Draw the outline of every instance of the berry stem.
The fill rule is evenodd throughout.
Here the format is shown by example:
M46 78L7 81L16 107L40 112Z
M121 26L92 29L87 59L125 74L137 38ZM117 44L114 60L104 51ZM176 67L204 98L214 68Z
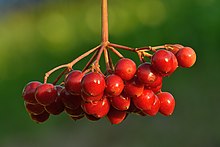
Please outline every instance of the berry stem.
M56 85L59 80L60 80L62 76L68 72L68 68L65 68L54 81L54 82L51 84Z
M104 48L104 55L106 67L106 71L109 73L111 73L111 67L109 59L108 52L107 48Z
M101 9L102 7L102 42L104 43L108 43L109 38L107 37L109 37L108 34L109 36L108 31L108 1L106 0L102 0Z
M121 49L130 51L135 52L137 51L133 48L125 46L112 43L109 43L109 46L112 47Z
M124 58L124 56L118 51L113 47L108 47L110 50L120 58Z
M95 51L100 48L100 45L88 51L81 55L77 58L71 62L67 64L61 65L57 67L54 68L46 73L44 79L44 83L47 83L47 80L50 75L54 72L62 68L66 68L65 67L69 70L72 70L73 65L80 61L82 59L89 55Z
M89 68L89 67L94 61L97 56L99 51L97 50L90 59L82 71L83 72Z

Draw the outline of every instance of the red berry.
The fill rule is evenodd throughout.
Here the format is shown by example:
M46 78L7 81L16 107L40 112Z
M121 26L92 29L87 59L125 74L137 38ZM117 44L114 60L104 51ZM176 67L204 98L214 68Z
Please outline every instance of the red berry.
M87 102L96 101L98 101L102 99L104 92L96 96L93 96L89 95L82 91L81 94L82 99Z
M80 107L81 105L81 103L82 99L80 95L72 95L69 93L64 89L63 89L60 94L60 96L65 107L70 108L68 109L72 109L74 110Z
M175 100L174 98L170 93L166 92L162 92L157 95L160 101L160 110L159 108L160 113L161 113L166 116L168 116L172 114L174 110L175 106Z
M185 47L183 48L178 51L176 55L178 62L179 66L183 67L188 68L194 65L196 61L196 54L194 50L192 48L188 47Z
M107 116L107 117L111 123L112 124L119 124L125 119L127 114L126 111L120 111L113 108L111 108L108 113Z
M145 84L150 84L156 81L159 75L155 74L155 72L153 71L150 63L143 63L138 67L137 72L137 76L139 80L140 81Z
M39 104L34 104L25 102L25 106L27 111L29 111L27 112L34 115L38 115L44 112L45 111L44 106L43 106Z
M89 95L94 96L100 95L100 94L104 92L105 86L105 81L104 77L100 74L95 72L93 72L86 74L83 78L81 84L83 92L84 92Z
M153 104L152 105L150 110L143 110L144 113L150 115L151 116L155 116L158 112L160 108L160 102L158 97L156 96L155 95L155 99Z
M150 110L153 103L155 99L155 95L153 91L151 90L144 90L142 94L143 95L141 95L138 97L133 97L132 99L134 104L138 109L143 110Z
M103 117L108 113L110 106L110 104L107 98L105 96L104 98L98 101L90 102L82 102L82 107L85 112L90 115L92 115L98 118L102 118Z
M124 80L129 80L133 78L136 72L136 66L135 62L128 58L122 58L124 59L120 59L117 63L115 67L115 74L119 76Z
M48 121L48 119L50 115L50 114L45 111L44 112L38 115L36 115L30 114L30 116L32 119L33 120L38 123L42 123L46 121L47 119Z
M65 87L68 92L75 95L79 95L81 92L81 81L84 75L81 71L77 70L73 70L73 71L69 73L65 80Z
M57 97L55 101L55 102L52 103L46 106L45 105L45 110L49 113L54 115L58 115L64 111L64 105L62 101L62 99L60 95L61 91L65 88L61 86L56 85L58 86L56 86L58 96Z
M151 62L153 69L157 72L162 76L168 76L172 74L176 69L177 68L176 59L175 55L171 52L166 50L159 50L152 56L151 61Z
M163 76L162 78L162 76L158 76L156 80L152 83L148 84L145 84L145 87L153 88L156 87L160 85L162 85Z
M65 108L66 113L67 113L71 116L75 117L79 116L84 115L84 112L81 107L76 108L78 109L72 110L74 109Z
M29 82L24 88L22 94L23 99L24 97L25 102L32 103L32 104L36 104L37 102L35 98L35 94L36 88L42 84L42 83L35 81L31 81L33 82Z
M35 97L38 103L45 106L50 104L54 102L55 102L55 101L57 97L57 91L54 85L50 84L46 84L48 83L44 84L43 84L37 87L35 94Z
M126 96L125 94L121 94L121 95L113 97L111 97L109 98L112 106L116 109L118 110L125 111L123 110L128 110L128 109L130 106L130 100L131 102L130 97Z
M49 105L45 106L46 111L51 114L56 115L58 115L64 111L64 105L60 97L58 97L55 102L54 102Z
M162 82L161 84L155 87L145 87L145 89L147 89L151 90L156 94L161 91L162 87Z
M105 82L106 80L106 87L105 92L110 96L116 96L120 95L124 88L124 83L122 79L120 79L122 78L114 74L111 74L113 75L108 75L110 76L106 77Z
M124 90L127 95L131 97L140 96L143 92L144 88L144 84L140 82L137 78L138 77L134 77L134 78L130 80L125 82L125 85Z

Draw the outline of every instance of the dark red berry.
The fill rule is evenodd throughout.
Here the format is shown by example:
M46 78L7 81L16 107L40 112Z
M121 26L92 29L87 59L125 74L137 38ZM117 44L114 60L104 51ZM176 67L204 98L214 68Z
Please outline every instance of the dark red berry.
M33 120L38 123L42 123L46 121L47 119L48 121L48 119L50 115L50 114L45 111L44 112L38 115L36 115L30 114L30 116L32 119Z
M104 94L104 92L96 96L93 96L89 95L82 91L81 94L82 99L87 102L97 101L101 100Z
M35 98L35 94L36 88L42 84L43 83L41 83L37 81L31 81L33 82L29 82L24 88L22 94L23 99L24 97L24 101L29 103L36 104L37 102Z
M77 70L73 70L73 71L69 73L65 80L65 87L68 92L74 95L79 95L81 92L81 81L84 75L81 71Z
M160 103L160 110L159 108L160 113L161 113L166 116L172 115L173 112L175 107L175 100L174 98L170 93L166 92L162 92L157 95L159 99Z
M128 110L130 106L130 100L131 102L130 98L131 97L129 97L125 94L121 94L121 95L113 97L109 97L111 104L115 109L123 111L126 110Z
M155 95L155 99L153 104L152 105L150 110L143 110L144 113L150 115L151 116L155 116L158 112L160 108L160 102L158 97L156 96Z
M101 118L105 116L105 114L106 116L108 112L110 107L110 104L107 98L105 96L104 98L98 101L90 102L82 102L82 107L85 112L90 115L92 115L98 118Z
M87 74L83 77L81 84L83 92L84 92L89 95L94 96L100 95L100 94L104 92L106 84L105 86L105 80L103 76L103 75L100 74L95 72L92 72Z
M55 102L55 101L57 97L57 91L54 85L50 84L46 84L48 83L44 84L43 84L37 87L35 94L35 97L38 103L42 105L46 106L54 102Z
M194 50L192 48L188 47L185 47L181 49L177 52L176 56L178 61L179 66L186 68L188 68L194 65L196 61L196 54Z
M155 95L153 91L151 90L147 90L145 89L141 95L137 97L133 97L132 99L134 104L138 109L143 110L150 110L153 103L155 99Z
M107 116L107 117L111 123L112 124L119 124L125 119L127 114L126 111L120 111L113 108L111 108L108 113Z
M138 77L134 77L134 78L130 80L125 82L125 85L124 90L127 95L131 97L140 96L143 92L144 88L144 84L140 82L137 78Z
M126 110L126 112L131 113L137 113L141 111L141 110L136 107L133 102L132 100L130 103L130 106L128 110Z
M60 95L61 91L65 88L64 87L57 85L56 84L57 94L58 96L57 97L55 101L55 102L52 103L46 106L45 105L45 110L49 113L54 115L58 115L64 111L64 105L62 101L62 99Z
M129 80L133 78L136 72L136 66L135 62L128 58L122 58L124 59L120 59L117 63L115 67L115 74L119 76L124 80Z
M25 106L28 113L35 115L38 115L44 112L45 111L44 106L43 106L39 104L34 104L25 102Z
M139 80L140 81L145 84L149 84L148 85L156 81L159 75L155 74L155 72L153 71L150 63L143 63L138 67L137 72L137 76Z
M65 107L70 108L68 109L72 109L74 110L81 106L81 103L82 99L80 95L72 95L64 89L63 89L60 94L60 96Z
M106 80L106 87L105 92L110 96L116 96L120 95L124 88L124 83L122 79L120 79L122 78L114 74L111 74L113 75L108 75L110 76L106 77L105 82Z

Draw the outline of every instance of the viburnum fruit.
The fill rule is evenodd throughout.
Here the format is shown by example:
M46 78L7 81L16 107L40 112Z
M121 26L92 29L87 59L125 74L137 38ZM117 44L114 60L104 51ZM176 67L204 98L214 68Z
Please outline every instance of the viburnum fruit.
M33 81L29 83L24 87L22 94L23 97L25 102L32 103L32 104L36 104L37 102L35 98L35 94L36 88L42 84L43 83L41 83L37 81Z
M178 62L179 66L183 67L188 68L194 65L196 61L196 54L195 52L192 48L188 47L184 47L182 48L178 51L176 55Z
M35 92L35 97L38 103L42 105L46 106L54 102L55 102L56 99L58 95L57 96L57 91L54 85L50 84L43 84L39 86L38 86Z
M124 59L120 59L117 63L115 67L115 74L119 76L124 80L131 80L134 76L136 72L136 66L135 62L128 58L122 58Z
M158 46L130 47L109 42L108 33L108 21L107 0L102 0L102 40L100 44L84 53L69 63L60 65L49 71L45 74L43 83L36 81L29 82L23 89L22 95L26 109L31 119L38 123L42 123L46 121L50 115L58 115L64 112L74 121L85 118L94 122L104 117L107 117L111 124L121 124L129 114L137 114L140 116L154 116L158 114L158 112L166 116L170 116L174 111L175 105L175 99L169 92L163 92L163 79L171 75L176 71L178 66L186 68L192 67L196 61L196 52L190 47L186 47L179 44L167 44ZM120 50L122 50L137 54L140 62L135 61L131 58L125 57L121 54ZM76 70L74 65L91 54L90 58L86 64L82 69ZM52 73L62 68L65 68L52 83L48 83L48 79ZM100 61L102 57L104 57L105 67L101 67ZM113 62L112 53L116 55L119 59L114 61Z
M83 77L81 84L82 88L82 90L83 92L89 95L94 96L100 95L100 94L104 92L105 88L106 84L105 86L105 81L104 77L100 74L95 72L91 72L87 74Z
M174 98L170 93L166 92L162 92L156 95L158 96L160 103L160 107L159 111L163 114L167 116L171 115L173 113L175 106L175 100Z

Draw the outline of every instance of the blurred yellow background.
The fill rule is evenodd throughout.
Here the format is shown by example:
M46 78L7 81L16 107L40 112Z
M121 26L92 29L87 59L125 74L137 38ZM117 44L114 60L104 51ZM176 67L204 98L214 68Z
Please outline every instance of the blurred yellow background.
M101 146L110 147L156 146L185 147L197 146L202 147L220 147L220 125L219 109L220 97L218 92L220 79L219 76L220 69L219 65L220 61L219 55L220 23L220 1L214 0L186 0L182 1L170 0L109 0L109 21L110 41L113 42L133 47L137 47L149 45L153 46L169 43L178 43L194 48L197 53L197 63L190 69L183 69L179 68L172 76L164 79L163 91L169 91L175 96L177 104L174 114L170 117L165 117L159 114L155 117L142 117L134 115L130 115L121 125L113 126L105 119L95 122L91 122L84 119L74 122L65 115L57 116L52 116L46 123L39 125L32 122L25 110L21 96L22 90L26 83L33 80L37 80L43 82L44 73L58 65L69 62L84 52L99 44L101 39L100 0L0 0L0 87L1 91L0 118L0 147L40 147L38 146L69 147L77 146L84 147L97 147ZM125 56L133 59L139 64L137 56L129 53L124 53ZM85 59L73 68L82 69L88 59Z

